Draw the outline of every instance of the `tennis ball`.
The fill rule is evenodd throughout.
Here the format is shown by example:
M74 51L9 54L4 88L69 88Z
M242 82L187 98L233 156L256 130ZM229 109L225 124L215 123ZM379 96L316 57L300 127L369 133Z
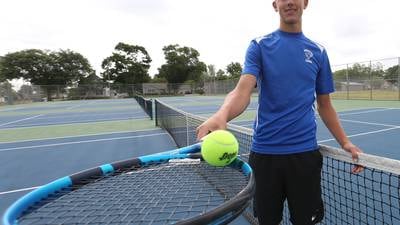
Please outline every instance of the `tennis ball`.
M239 145L237 140L233 134L228 131L224 130L217 130L212 132L203 138L203 141L201 147L201 153L204 160L211 165L216 166L224 166L228 165L237 157Z

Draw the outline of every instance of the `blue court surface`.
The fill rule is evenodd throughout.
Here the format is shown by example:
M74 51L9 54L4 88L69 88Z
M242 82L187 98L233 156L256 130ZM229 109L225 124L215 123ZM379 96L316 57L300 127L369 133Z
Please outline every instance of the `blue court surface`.
M116 99L114 100L99 100L39 103L32 104L0 107L0 215L16 199L32 190L57 178L106 163L176 148L176 145L168 133L155 125L133 99ZM351 140L367 153L400 160L400 107L363 107L356 109L339 110L339 116L343 126ZM223 101L224 96L186 97L160 98L161 101L187 112L207 117L218 109ZM257 105L254 98L244 115L231 122L238 125L251 128ZM334 146L338 145L318 117L318 132L317 136L319 143ZM243 218L239 218L235 223L239 224L243 223Z
M121 100L104 100L39 103L28 105L5 106L0 109L0 215L13 202L19 197L38 187L61 177L103 164L134 157L176 148L175 144L168 134L163 130L154 126L154 122L144 113L135 100L129 99Z
M386 107L372 107L377 102L363 101L366 106L350 109L348 106L346 110L337 110L343 127L350 139L366 153L395 159L400 160L400 153L399 149L400 143L400 102L390 102L378 101L377 104L382 105L389 105ZM190 113L207 117L217 110L223 101L223 95L217 98L211 97L201 97L189 99L181 98L161 98L160 100L166 103L182 110ZM249 128L253 127L254 120L257 107L257 100L253 98L244 114L248 115L234 120L231 123ZM324 125L321 119L317 116L317 139L320 144L328 145L338 147L337 143ZM339 102L339 109L344 102ZM395 105L397 107L388 107Z

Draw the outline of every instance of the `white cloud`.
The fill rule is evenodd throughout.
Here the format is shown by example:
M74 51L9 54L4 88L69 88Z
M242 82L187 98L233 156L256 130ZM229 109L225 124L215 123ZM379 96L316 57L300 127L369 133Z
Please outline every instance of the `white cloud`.
M0 26L3 30L0 34L0 55L27 48L35 48L55 50L68 48L81 53L88 58L95 69L100 70L101 60L110 55L115 45L120 41L136 45L142 45L147 49L153 61L150 73L154 74L164 61L163 46L170 44L193 47L199 51L201 60L208 64L215 64L218 69L224 69L226 65L233 61L242 63L247 46L252 38L266 34L278 28L279 17L272 8L270 0L253 0L249 1L227 0L178 1L174 0L60 0L56 1L46 0L29 1L25 0L3 1L0 11ZM400 56L400 21L397 17L397 10L400 4L397 0L354 0L350 1L342 0L329 1L325 0L311 1L304 13L304 33L327 48L333 64L389 57Z

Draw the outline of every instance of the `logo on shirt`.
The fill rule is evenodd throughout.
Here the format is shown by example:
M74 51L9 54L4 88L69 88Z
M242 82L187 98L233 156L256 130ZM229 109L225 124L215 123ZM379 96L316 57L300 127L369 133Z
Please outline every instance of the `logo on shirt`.
M305 58L305 62L310 63L312 63L312 60L311 60L313 56L313 54L310 50L306 49L304 49Z

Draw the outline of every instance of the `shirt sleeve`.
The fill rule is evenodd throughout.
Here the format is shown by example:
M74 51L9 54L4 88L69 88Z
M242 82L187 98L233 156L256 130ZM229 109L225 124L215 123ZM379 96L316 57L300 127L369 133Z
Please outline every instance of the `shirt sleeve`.
M332 73L328 56L325 50L323 50L322 55L321 65L319 71L317 75L316 84L316 94L320 95L323 94L328 94L334 92L334 84L333 77Z
M245 58L244 67L242 71L242 75L247 74L255 75L258 80L261 70L261 53L259 44L254 40L252 40L247 50Z

